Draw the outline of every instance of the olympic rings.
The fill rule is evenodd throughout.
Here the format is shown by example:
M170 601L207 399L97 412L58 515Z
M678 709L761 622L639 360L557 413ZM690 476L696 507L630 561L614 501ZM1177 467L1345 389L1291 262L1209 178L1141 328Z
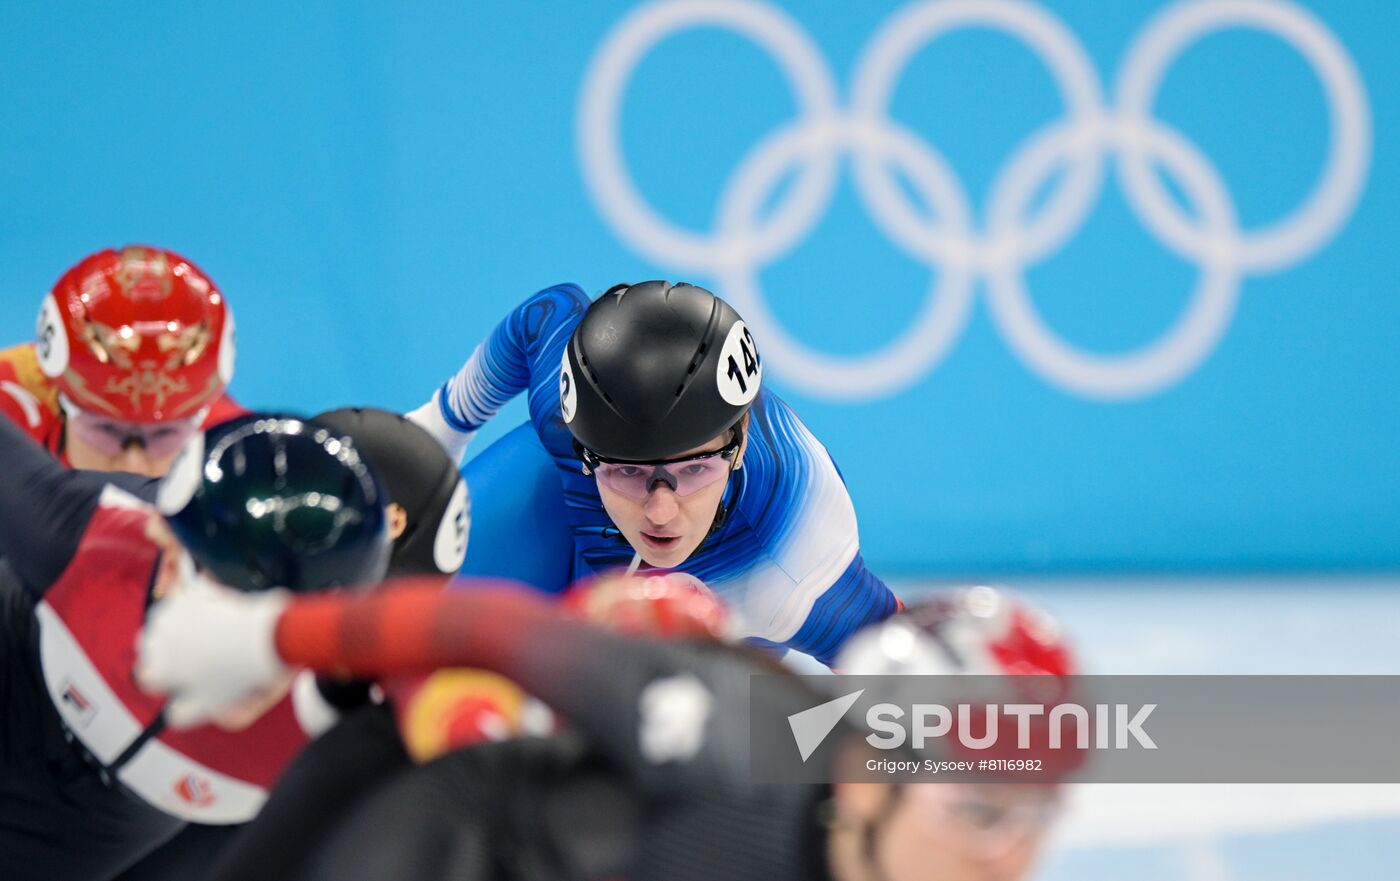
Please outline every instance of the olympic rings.
M1371 114L1362 79L1346 50L1321 21L1296 5L1272 0L1183 0L1165 8L1149 21L1128 49L1108 103L1084 46L1062 22L1030 0L926 0L898 10L878 28L855 64L849 107L840 106L832 74L815 42L790 15L757 0L657 0L632 10L597 47L584 80L576 125L584 181L607 224L640 254L681 271L707 273L761 335L769 365L805 392L833 399L864 399L897 393L933 369L960 338L981 280L995 324L1021 361L1048 382L1077 395L1105 399L1137 398L1176 384L1207 358L1229 327L1244 275L1279 270L1304 260L1328 242L1348 219L1366 182L1371 152ZM639 61L663 38L692 27L721 27L750 40L772 56L795 95L799 117L769 133L742 159L719 195L716 223L708 235L684 230L659 215L641 195L625 168L618 132L622 94ZM1329 109L1330 139L1324 170L1311 192L1292 212L1262 229L1241 230L1232 196L1211 162L1187 139L1151 116L1155 95L1168 68L1195 40L1226 27L1253 27L1292 46L1318 77ZM877 226L897 247L929 267L932 276L925 303L908 329L876 352L852 358L815 351L788 334L766 304L759 280L761 269L795 249L828 210L843 155L851 157L858 194ZM1021 42L1041 59L1060 92L1066 115L1034 131L1022 142L992 183L980 221L958 177L940 151L888 116L890 99L907 63L932 41L963 27L994 28ZM1027 270L1057 252L1079 231L1101 196L1106 160L1114 158L1118 181L1134 214L1166 248L1198 268L1197 288L1184 312L1159 338L1132 352L1108 355L1079 351L1054 333L1036 313L1024 281ZM1194 211L1189 216L1177 206L1156 169L1171 175ZM1035 194L1063 168L1055 188L1031 217ZM796 174L773 211L763 211L777 185ZM902 178L932 211L932 219L904 195Z

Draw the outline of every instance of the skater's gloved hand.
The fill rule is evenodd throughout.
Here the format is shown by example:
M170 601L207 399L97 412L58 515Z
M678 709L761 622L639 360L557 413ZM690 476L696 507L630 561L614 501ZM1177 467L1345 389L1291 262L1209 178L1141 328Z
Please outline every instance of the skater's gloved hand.
M196 588L178 591L155 605L138 639L137 682L148 692L167 695L171 699L166 711L167 722L174 728L193 727L249 704L290 679L291 671L278 657L275 646L276 624L291 594L281 590L246 593L207 583Z
M438 388L427 403L405 414L406 418L423 428L442 445L453 462L459 465L469 443L475 435L475 431L461 431L449 423L442 414L441 403L442 388Z

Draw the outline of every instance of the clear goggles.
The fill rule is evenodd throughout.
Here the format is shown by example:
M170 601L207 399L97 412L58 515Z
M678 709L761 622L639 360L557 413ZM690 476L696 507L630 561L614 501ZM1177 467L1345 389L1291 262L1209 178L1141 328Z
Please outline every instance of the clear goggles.
M66 429L73 432L82 443L107 456L118 456L133 445L140 447L151 457L158 459L176 453L194 433L200 430L206 411L202 410L194 416L187 419L158 422L127 422L81 409L65 396L59 396L66 420Z
M965 846L983 856L993 858L1002 855L1030 836L1045 831L1058 816L1061 804L1059 787L1034 784L992 784L924 783L905 786L907 797L913 798L924 810L941 821L948 818L956 820L965 834L959 837Z
M718 450L691 456L648 462L617 461L604 459L587 450L582 451L585 473L592 473L600 484L615 492L636 500L644 500L658 484L665 485L678 496L685 497L726 479L732 470L734 460L741 444L741 437L737 436L729 444Z

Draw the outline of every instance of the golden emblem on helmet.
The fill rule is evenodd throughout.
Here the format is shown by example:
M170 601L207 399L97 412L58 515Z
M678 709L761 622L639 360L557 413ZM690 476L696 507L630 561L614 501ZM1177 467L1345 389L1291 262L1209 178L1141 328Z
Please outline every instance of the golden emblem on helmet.
M82 375L70 367L65 373L65 377L74 401L80 408L107 413L119 419L123 413L114 405L88 386Z
M133 300L149 299L154 300L167 298L172 292L173 275L168 256L155 250L141 247L126 247L121 251L119 264L112 276L122 295Z
M82 338L99 363L110 364L119 369L132 370L136 368L135 357L146 334L126 325L116 328L94 321L87 321L81 328ZM209 322L202 321L196 324L181 327L176 321L160 324L161 330L154 338L157 349L165 358L159 369L174 370L196 363L208 349L213 337Z
M108 395L120 395L129 398L132 408L139 408L142 396L150 396L154 398L154 406L158 409L164 406L170 395L184 393L188 388L188 381L183 377L173 377L159 369L146 368L138 370L120 379L114 377L109 379L104 390Z
M182 327L172 323L166 327L171 328L155 337L159 352L169 353L163 369L171 370L192 364L199 360L208 348L212 339L211 328L206 320L193 325Z
M130 327L125 325L120 328L114 328L97 321L86 321L81 328L83 339L96 359L103 364L111 364L121 369L130 370L134 368L134 354L140 349L141 337Z

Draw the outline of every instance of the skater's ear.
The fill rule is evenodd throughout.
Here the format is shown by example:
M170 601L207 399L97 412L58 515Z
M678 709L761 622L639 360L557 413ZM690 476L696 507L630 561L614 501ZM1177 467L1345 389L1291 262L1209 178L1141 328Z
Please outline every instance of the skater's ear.
M385 509L388 522L390 540L396 541L408 527L408 519L406 509L397 503L390 503Z
M742 466L743 459L748 445L750 436L749 431L751 416L751 412L746 412L736 425L737 429L742 436L740 446L734 458L734 469L736 470Z

